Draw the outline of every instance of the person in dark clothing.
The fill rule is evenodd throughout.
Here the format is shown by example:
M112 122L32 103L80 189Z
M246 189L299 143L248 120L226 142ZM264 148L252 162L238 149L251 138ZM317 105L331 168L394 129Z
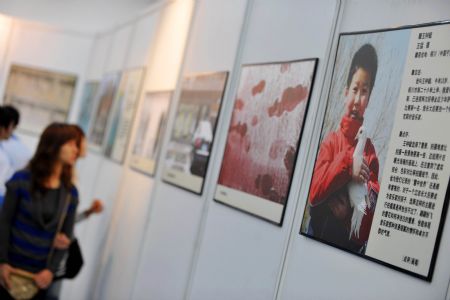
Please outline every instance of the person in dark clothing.
M57 233L58 225L62 215L66 214L61 230L68 237L73 237L73 230L78 202L78 192L72 181L73 166L76 161L78 153L75 130L67 124L53 123L46 128L41 136L37 149L27 168L16 172L6 185L7 189L5 201L0 217L0 299L11 299L7 291L10 286L10 274L17 268L34 274L33 278L40 291L33 299L45 299L46 290L52 282L54 275L66 251L52 247Z
M60 295L62 287L62 282L64 278L62 275L66 274L66 262L68 258L67 256L62 262L60 269L56 274L56 279L49 288L46 296L46 300L56 300L60 299ZM94 199L91 204L90 208L81 212L76 215L75 223L77 223L87 219L93 214L100 214L103 210L103 205L102 201L98 199ZM87 142L83 129L77 125L71 124L77 133L77 137L76 142L78 149L78 154L77 158L84 158L87 154ZM58 249L70 249L72 243L77 241L76 238L71 238L67 237L64 233L59 233L56 237L54 242L54 246ZM74 173L73 184L77 186L78 185L76 173L74 168ZM80 248L80 255L82 255Z
M10 139L14 126L15 121L14 116L8 109L4 107L0 107L0 211L4 200L4 198L6 191L5 183L10 179L14 172L14 169L12 161L5 146L6 141Z
M0 143L0 147L5 153L9 158L12 170L15 172L21 169L25 168L32 156L32 153L29 149L15 132L19 124L20 120L20 114L18 110L14 107L10 105L1 106L6 112L11 120L12 124L9 128L9 139L5 140Z

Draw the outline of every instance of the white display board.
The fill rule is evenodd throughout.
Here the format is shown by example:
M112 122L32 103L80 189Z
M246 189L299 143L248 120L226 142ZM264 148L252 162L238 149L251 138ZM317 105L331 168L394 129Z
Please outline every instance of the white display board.
M165 155L162 179L166 182L198 194L202 193L204 181L214 140L216 126L219 116L225 87L226 86L228 71L213 73L194 74L183 77L179 99L168 146Z
M450 24L411 28L406 67L401 87L393 131L395 138L391 138L385 167L386 171L381 180L380 203L385 209L376 209L366 253L367 255L405 270L431 281L435 261L437 257L442 227L446 217L448 205L448 180L450 176L450 165L448 160L450 152L450 136L442 129L450 124L450 112L445 103L450 103L450 91L447 83L450 76ZM399 221L406 224L397 225Z
M170 102L172 95L172 91L164 91L160 92L145 93L142 100L137 118L137 131L132 146L130 161L129 166L135 170L142 172L151 176L155 174L165 132L167 125L167 115Z
M145 227L153 182L150 178L129 170L127 165L120 166L107 160L100 168L103 176L109 178L108 172L112 172L112 179L121 176L113 190L115 194L114 201L106 209L110 212L106 232L94 227L101 221L96 219L87 224L84 233L83 248L86 244L91 252L92 265L87 265L80 277L76 279L75 284L65 284L63 298L74 299L80 299L74 291L79 290L83 287L89 287L84 293L84 299L89 299L101 297L108 299L112 298L123 299L129 299L133 284L133 277L138 263L140 247ZM123 43L130 41L126 48L116 49L124 56L118 56L114 66L124 62L121 68L126 69L145 66L151 53L153 39L160 13L160 10L155 10L135 20L121 31L129 34L116 36L114 31L107 35L103 35L99 38L95 48L94 57L100 57L106 47L108 51L106 55L106 61L110 61L112 43ZM105 189L111 189L108 183L102 183ZM101 247L97 247L96 240L101 240ZM96 232L88 233L95 228ZM104 62L102 68L107 68ZM130 199L134 199L131 206ZM101 179L97 178L96 183Z
M298 149L301 145L302 140L303 124L307 117L310 95L313 88L317 59L305 59L303 60L247 65L242 66L238 90L235 97L232 116L230 124L219 177L214 200L273 223L282 226L285 209L289 195Z
M157 172L152 204L140 260L135 280L133 299L183 299L191 276L191 269L205 202L205 198L164 183L160 182L161 172ZM212 1L198 1L184 61L184 69L183 74L190 74L228 70L232 68L238 45L245 8L245 1L235 0L230 1L212 0ZM176 105L172 102L169 114L169 125L174 115ZM213 186L207 174L205 184L205 192ZM161 164L165 149L163 148L159 164ZM209 161L215 161L212 156Z
M277 290L278 273L281 271L286 243L289 236L297 197L299 183L311 134L311 121L317 108L319 91L323 79L327 45L333 29L333 21L336 10L335 1L280 1L254 1L249 13L247 31L242 41L242 57L235 65L291 60L314 57L318 57L316 80L311 96L308 117L304 126L303 141L299 148L298 158L282 227L278 227L265 221L230 208L216 202L209 203L209 205L198 252L197 262L191 280L191 287L188 295L189 299L273 299ZM229 106L225 108L226 114L223 119L223 126L218 136L222 137L217 145L217 155L213 165L210 179L213 184L217 182L232 108L231 103L237 91L229 90L225 101ZM232 73L231 81L239 79L239 69ZM209 202L213 198L215 189L211 189L207 196ZM302 298L300 293L296 298Z
M302 294L305 298L324 299L332 298L338 296L343 299L360 299L361 295L369 299L444 299L447 293L448 281L450 274L448 258L445 254L449 251L448 221L443 228L442 235L433 276L431 283L426 282L370 261L365 261L358 257L309 239L298 234L308 196L308 189L315 159L311 158L306 170L307 179L302 183L298 209L292 230L291 236L278 295L280 299L295 299ZM367 1L345 1L343 5L343 11L340 17L341 21L335 36L335 46L337 46L337 33L346 32L364 31L437 21L450 18L450 7L448 2L442 1L399 1L395 3L391 1L378 1L374 3ZM328 94L330 83L323 87L322 104L315 127L316 135L311 145L312 153L314 157L319 144L321 123ZM381 243L375 239L376 248L372 248L369 237L367 254L375 255L379 259L388 259L385 252L380 252L380 249L386 249L386 244L378 247ZM409 245L407 251L415 251L428 243L420 243L420 247ZM330 80L334 59L333 55L328 74ZM406 265L396 259L394 263L405 269ZM403 78L407 78L413 73L410 67ZM399 247L404 250L405 244L397 246L388 247L393 250L390 255L396 250L391 248ZM379 228L380 221L373 220L374 224ZM405 109L405 105L398 105L399 110ZM394 121L399 127L399 120L395 117ZM398 140L404 141L405 137L398 136ZM419 35L413 34L412 38L417 39ZM385 160L390 161L389 153ZM384 169L385 173L393 169ZM428 269L423 274L427 277ZM388 240L382 237L383 243ZM405 63L409 64L407 56ZM386 206L380 200L381 206ZM408 266L415 268L412 264Z
M89 299L131 299L137 276L138 270L148 258L142 256L148 228L149 213L153 208L154 179L130 169L126 158L124 165L121 169L123 175L116 190L116 200L109 229L105 237L105 243L101 253L102 261L90 290ZM139 101L146 91L152 91L152 87L156 89L162 89L154 80L163 82L174 88L173 84L179 71L179 65L175 63L172 67L171 63L177 62L176 55L182 56L184 47L177 47L185 42L183 37L188 28L183 21L189 20L190 13L189 6L185 6L186 1L176 1L161 6L145 16L141 16L129 25L133 27L133 30L126 30L133 36L127 37L121 34L122 41L129 40L129 45L124 58L125 64L122 68L145 66L147 75ZM133 129L130 136L132 141L137 129L136 119L134 119ZM170 24L171 34L165 35Z
M441 218L444 222L447 203L445 199L450 171L447 160L447 145L450 141L440 129L450 122L450 95L450 90L447 86L450 63L450 23L435 23L414 27L358 32L341 34L333 71L333 78L321 134L321 140L311 181L308 202L304 214L301 233L334 246L393 267L427 280L431 279L440 238Z
M80 210L88 209L94 197L101 199L105 207L104 213L100 216L96 216L92 219L79 224L75 229L75 233L80 243L85 261L84 269L74 280L69 283L64 283L61 293L61 297L68 300L83 299L89 299L93 289L97 275L98 265L98 256L101 252L107 230L104 226L109 226L112 209L114 205L114 197L109 192L101 178L105 159L100 153L89 151L87 157L78 164L79 189L81 196ZM101 81L106 62L109 56L109 49L113 38L113 34L100 36L96 39L91 49L89 66L86 71L90 79ZM111 183L120 180L115 173L118 168L109 171L111 175L108 177Z
M338 33L387 28L450 19L450 3L445 0L347 0L338 1L288 0L279 1L267 0L207 0L195 2L196 12L184 60L183 74L227 70L231 71L209 166L203 196L192 194L161 182L161 172L156 172L154 179L106 160L99 154L90 155L78 170L83 198L81 208L85 208L94 195L103 199L106 205L104 215L77 227L85 259L85 268L75 281L65 283L61 298L66 299L359 299L444 299L449 297L450 259L444 255L450 251L449 221L445 223L431 283L426 282L308 238L299 234L318 145L335 56ZM279 227L213 201L217 181L241 65L308 58L319 57L315 82L302 140L307 142L300 146L283 225ZM144 85L145 91L173 90L179 69L180 46L185 39L170 39L168 34L188 28L190 14L176 1L169 4L170 9L131 22L99 37L92 48L93 37L67 35L60 31L50 33L16 27L10 38L11 46L5 57L3 75L11 62L32 63L39 61L41 66L69 71L79 75L82 83L86 74L89 79L100 80L104 73L147 65L149 75ZM390 260L380 249L385 249L385 237L379 237L367 251L376 259ZM40 49L30 45L63 45L63 48ZM342 8L337 29L334 25L340 3ZM412 133L413 128L405 130L399 122L395 130ZM423 245L410 245L408 251L420 250ZM81 94L81 84L74 95L76 100ZM175 108L171 107L169 113L173 122ZM31 145L35 141L27 136L25 141ZM396 248L401 249L406 244L400 243ZM421 67L424 73L429 64ZM395 257L389 264L398 263ZM330 51L331 40L335 48ZM419 274L427 275L427 269Z
M125 158L133 123L135 117L135 113L140 95L144 73L145 69L140 68L124 71L117 92L115 102L116 100L115 106L111 113L113 114L112 124L109 130L108 137L106 143L105 155L118 163L122 163Z
M96 286L100 284L102 268L106 265L102 259L110 228L117 201L117 195L120 189L123 178L123 167L104 158L103 154L90 152L89 165L82 169L79 175L80 178L90 178L94 175L92 188L88 193L88 199L84 199L85 203L82 208L87 208L94 197L102 200L105 207L104 212L99 216L95 216L84 224L80 225L80 233L78 233L85 260L85 265L82 271L75 281L68 284L64 284L61 297L65 299L91 299L96 290ZM132 25L128 25L120 28L105 35L99 36L92 50L89 70L90 76L99 76L98 78L94 77L92 79L100 80L104 74L124 69L124 64L130 43L132 32ZM80 185L80 189L86 188Z

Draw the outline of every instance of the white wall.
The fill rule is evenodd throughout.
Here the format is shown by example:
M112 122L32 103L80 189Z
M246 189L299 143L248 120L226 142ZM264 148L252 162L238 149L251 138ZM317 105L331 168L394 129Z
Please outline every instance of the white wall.
M294 224L291 235L280 292L280 299L298 299L300 295L306 299L419 299L445 299L450 277L450 260L447 254L450 250L450 225L447 219L443 233L433 278L431 284L375 263L304 237L298 234L308 191L309 179L302 182L299 203ZM399 1L383 0L374 2L366 1L350 0L345 4L338 32L346 32L393 27L403 25L422 23L450 19L450 1ZM305 169L306 178L310 178L314 162L312 158ZM311 144L312 149L317 149L318 133ZM315 132L320 133L320 121L315 124ZM326 102L326 96L321 98L322 110Z
M136 273L132 299L182 299L189 272L192 251L196 235L196 226L199 216L198 199L176 188L166 186L160 182L160 173L157 169L149 210L145 233L142 237L139 265ZM180 68L184 55L184 51L180 52L176 49L185 49L186 40L190 26L191 14L194 8L194 1L180 1L174 5L161 16L161 26L158 30L155 47L145 86L150 91L174 90L180 76ZM175 90L169 113L169 125L174 117L178 92ZM161 166L164 154L157 165ZM181 27L186 30L180 35ZM190 36L196 35L194 29ZM164 144L161 153L165 152ZM170 132L170 124L166 132ZM167 144L167 133L165 143Z
M134 22L125 26L121 27L114 31L113 36L113 40L109 50L108 60L104 70L105 73L121 71L125 68L125 64L133 35L133 31L135 27Z
M4 78L7 78L11 64L20 64L62 72L71 73L77 75L77 83L72 106L76 106L79 96L91 48L94 38L90 35L72 33L68 33L37 24L14 20L12 30L6 62L4 70ZM2 95L6 84L5 81L2 86ZM70 113L68 119L72 120L72 114Z
M411 298L444 299L449 279L449 272L446 261L436 267L435 276L431 285L371 262L305 238L298 233L314 156L325 106L324 100L331 74L326 68L332 66L334 57L333 41L339 1L287 0L274 2L269 0L240 1L198 0L181 74L227 70L231 71L206 180L203 196L198 196L162 182L158 171L154 179L128 169L113 170L114 163L103 161L101 168L107 174L123 172L116 191L115 206L98 276L95 299L273 299L298 298L315 299L375 297L381 294L386 299ZM213 201L214 194L241 64L299 59L319 57L316 80L297 162L283 226L278 227ZM148 70L143 92L176 89L169 113L169 133L179 95L178 78L182 52L172 50L180 49L179 40L171 38L177 27L170 22L180 11L165 10L156 19L141 21L157 25L151 36L153 41L147 50L138 50L147 43L139 32L145 28L135 24L133 29L113 32L123 37L133 35L127 57L125 65L138 66L140 61L146 60ZM339 31L350 31L394 26L388 19L396 20L398 25L445 19L444 12L442 17L416 18L413 12L426 2L415 1L410 16L400 20L397 15L404 5L385 0L380 4L372 4L368 1L354 1L347 3L338 23ZM448 245L448 237L445 230L442 245ZM390 11L385 21L381 15L382 10ZM168 132L164 139L163 154L168 142ZM381 13L376 17L368 17L373 11ZM123 49L110 56L119 58ZM394 290L397 281L403 289ZM356 288L348 286L356 279ZM380 291L379 282L386 288ZM366 15L361 12L368 7ZM165 159L162 154L159 164Z
M88 33L93 33L110 29L113 25L120 24L131 18L135 18L136 13L140 13L151 5L163 2L165 0L116 0L112 1L106 0L87 0L67 1L39 0L39 2L31 2L27 0L15 0L13 1L0 1L0 11L11 16L34 21L45 23L53 27L62 28L66 30L73 30Z
M12 22L12 18L2 15L0 15L0 70L5 70L4 69L4 65L6 62L6 57L8 53L8 51L9 41L11 36ZM5 81L4 72L0 71L0 82L1 82Z
M102 35L96 36L95 40L90 57L88 67L86 74L86 80L94 80L101 81L106 65L109 60L110 50L113 40L113 34L104 34Z
M150 59L153 52L153 48L155 47L155 40L158 29L158 25L160 21L161 10L155 10L147 15L137 20L136 19L135 28L133 32L132 41L130 44L128 55L125 64L125 68L132 68L146 66L147 68L151 67L151 63Z
M150 52L148 73L144 85L144 89L151 91L171 90L175 89L184 55L184 51L192 14L193 7L195 1L189 0L176 0L171 3L161 14L154 42L151 54Z
M81 179L90 179L81 182L80 186L82 190L83 201L80 210L87 208L94 197L102 200L105 206L105 210L101 215L92 218L77 227L77 233L79 237L85 260L85 264L81 273L74 281L65 283L62 295L63 299L90 299L99 292L99 288L107 288L107 274L118 270L111 270L111 263L109 258L114 256L109 252L118 251L115 244L110 243L110 237L115 235L118 221L113 219L119 209L122 209L121 205L130 195L120 195L121 186L125 184L123 180L126 169L124 165L116 163L106 158L102 154L91 151L85 161L81 163L79 167ZM154 14L150 14L97 36L91 57L89 68L87 73L90 80L101 80L104 74L112 72L121 72L130 67L145 67L148 50L151 40L151 34L154 30ZM125 219L129 224L130 219L122 211L119 220ZM118 259L122 258L119 251ZM132 50L133 56L129 56ZM105 246L111 245L110 249Z
M101 263L99 254L106 239L107 228L112 214L112 208L114 203L116 190L108 188L111 183L112 187L117 186L121 173L121 168L112 166L109 175L106 171L110 165L105 165L105 158L98 153L89 151L87 157L78 163L78 170L80 197L79 211L87 209L93 197L99 198L105 203L105 211L98 217L90 219L76 226L75 233L79 240L85 262L82 271L76 279L64 282L61 297L64 299L88 299L96 282L95 279L98 272L98 265ZM90 80L101 80L104 72L109 66L117 62L111 59L110 50L114 40L114 35L111 33L97 37L93 45L89 61L89 65L86 71L86 78Z
M131 34L131 29L119 31L117 35L107 34L100 37L94 41L94 35L84 34L52 28L48 26L7 17L3 17L2 21L1 46L0 50L1 58L1 78L0 93L3 94L7 78L11 64L22 64L77 75L77 85L68 119L70 121L75 121L77 117L80 98L86 78L91 79L101 79L105 70L118 70L123 68ZM97 271L97 262L105 241L116 193L110 186L120 187L122 167L109 162L105 162L102 156L90 153L85 161L80 162L79 171L81 200L80 205L81 210L87 208L93 196L101 198L105 203L107 207L105 212L101 217L92 219L77 227L76 231L81 241L86 262L83 272L71 289L62 291L64 299L79 299L83 292L88 293L90 284ZM39 137L18 132L20 136L29 147L34 150ZM109 50L114 49L110 55Z
M87 267L72 289L73 299L79 299L83 290L95 291L95 298L106 299L278 299L382 298L387 299L445 299L450 275L448 259L443 254L449 251L449 223L445 227L432 284L428 283L308 239L298 234L310 177L321 124L331 72L327 72L334 62L335 22L338 15L338 1L288 0L277 1L263 0L240 1L198 0L181 74L227 70L232 71L225 96L203 195L199 196L161 182L159 171L154 179L128 169L111 162L100 156L87 159L88 166L82 165L83 171L95 184L87 182L92 194L106 198L108 213L83 227L82 245L87 240ZM213 198L241 64L299 59L319 57L315 83L283 226L278 227L215 202ZM147 73L143 91L175 90L169 116L169 133L179 95L179 75L185 40L178 35L180 28L188 29L190 14L179 7L190 8L189 1L181 1L156 14L116 29L97 38L88 73L88 78L100 78L103 72L147 65ZM345 4L338 21L338 32L381 28L448 19L450 11L448 1L391 1L348 0ZM162 154L166 148L168 137L166 133ZM82 298L88 299L93 296L87 292ZM163 154L158 165L165 159Z
M187 285L200 222L202 217L204 198L158 181L154 191L147 232L144 239L145 243L142 250L140 266L138 270L133 297L135 299L182 299ZM245 1L198 1L192 29L187 47L183 74L228 70L232 69L235 56L237 49L245 5ZM172 102L169 120L173 120L176 103ZM176 92L173 101L178 100ZM160 160L160 166L164 158L164 154ZM167 132L170 132L170 124ZM156 174L158 180L160 174ZM204 186L208 187L208 181Z
M228 108L221 121L223 125L218 136L220 140L217 149L218 154L212 162L211 185L207 198L209 205L196 267L191 279L192 283L189 299L272 299L277 291L278 274L281 270L284 253L297 200L298 184L302 175L300 171L305 162L305 157L308 143L303 143L300 148L296 171L293 180L293 184L288 202L283 226L279 227L254 217L212 201L222 157L235 90L229 92L226 99ZM280 1L259 0L254 2L247 20L247 31L242 43L242 57L237 61L238 65L248 63L258 63L318 57L319 61L317 75L306 124L306 131L310 130L313 112L317 104L324 71L323 62L327 53L327 46L333 26L333 20L336 9L335 1L284 0ZM236 81L239 77L239 70L235 70L232 80ZM307 141L308 136L306 132L302 139Z
M77 229L86 262L82 272L73 283L65 283L62 296L65 299L126 299L130 298L138 265L151 202L151 196L154 179L128 168L128 157L125 158L124 164L118 164L97 153L91 153L86 162L79 167L83 173L80 177L92 178L94 184L87 183L84 187L91 188L86 198L98 197L105 203L106 211L99 217L94 217L85 224L79 225ZM146 77L140 98L148 91L156 90L174 89L178 78L193 6L192 1L179 0L168 3L138 17L134 20L101 35L96 40L89 70L89 79L100 79L104 73L122 71L132 68L146 67ZM133 142L136 128L133 129L130 141ZM128 145L128 153L132 146Z
M101 259L102 263L95 289L95 297L103 299L128 299L131 293L133 280L139 257L139 251L145 227L147 214L153 182L152 178L131 170L126 166L129 159L125 159L123 170L123 178L118 184L113 216L109 228L107 243L103 250ZM124 67L125 69L139 67L150 68L149 62L161 12L155 12L139 19L134 23ZM132 143L134 138L129 139Z
M94 196L102 199L107 207L101 216L91 218L76 228L85 259L85 266L77 279L64 283L62 299L326 299L444 299L448 293L450 259L444 255L450 251L450 223L445 225L432 283L428 283L301 236L299 232L317 145L334 56L337 33L342 32L382 28L450 19L450 3L445 0L344 0L339 18L339 0L226 0L179 0L169 2L148 13L96 36L85 35L7 18L0 18L0 93L2 95L10 63L19 63L77 74L78 82L70 120L76 120L84 79L101 80L104 73L146 66L146 75L141 97L148 91L175 90L170 109L168 127L158 165L162 165L179 94L180 75L202 72L231 71L218 124L203 194L199 196L161 182L160 170L153 179L128 168L128 156L122 165L112 162L98 153L91 153L79 166L81 209L86 208ZM316 77L283 225L279 227L212 201L220 168L241 64L289 60L319 57ZM38 137L24 136L26 142L34 148ZM134 141L135 123L130 141Z
M1 21L2 25L1 35L0 56L1 67L0 72L0 95L3 95L11 64L17 64L77 75L77 80L76 87L70 111L69 110L68 121L73 120L80 96L82 86L90 54L94 39L93 35L79 33L61 30L40 24L7 17L2 17ZM37 146L38 137L25 134L18 132L26 144L33 150Z

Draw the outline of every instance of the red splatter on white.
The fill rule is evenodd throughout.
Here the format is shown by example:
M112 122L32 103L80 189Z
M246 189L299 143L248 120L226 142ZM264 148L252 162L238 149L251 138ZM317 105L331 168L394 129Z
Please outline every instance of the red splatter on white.
M284 64L281 64L280 68L280 72L283 73L284 73L290 70L290 64L288 63Z
M269 152L269 157L273 160L274 160L281 156L284 148L285 148L285 141L280 139L277 139L271 144Z
M308 88L301 85L299 85L293 88L291 86L283 91L281 102L277 98L274 104L267 109L268 113L270 117L276 116L279 117L285 112L289 112L293 111L296 107L298 105L303 101L307 99L308 92Z
M241 99L237 99L235 103L234 109L235 108L236 110L240 110L239 111L243 109L244 105L244 101Z
M252 126L256 126L258 123L258 117L257 116L253 116L252 121L251 119L251 124Z
M229 132L234 132L238 133L241 137L244 137L247 132L247 125L246 123L242 124L240 121L237 125L232 125L229 130Z
M263 80L261 80L257 85L252 88L252 96L254 96L263 92L265 87L265 81Z

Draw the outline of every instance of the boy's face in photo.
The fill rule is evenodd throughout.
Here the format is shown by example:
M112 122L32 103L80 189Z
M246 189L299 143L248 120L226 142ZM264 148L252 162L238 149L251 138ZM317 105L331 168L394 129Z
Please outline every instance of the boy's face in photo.
M371 93L370 78L370 74L366 70L362 68L358 68L356 72L353 74L350 86L345 88L346 106L346 116L355 119L362 120L369 101L370 91Z

